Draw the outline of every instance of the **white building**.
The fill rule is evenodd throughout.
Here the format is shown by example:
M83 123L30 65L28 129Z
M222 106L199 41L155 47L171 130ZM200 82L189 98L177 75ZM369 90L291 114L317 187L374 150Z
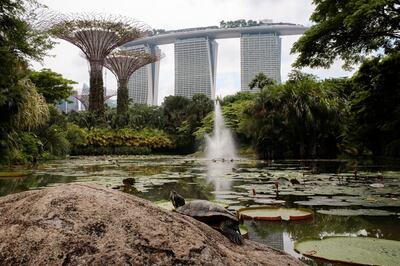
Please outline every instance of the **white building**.
M159 70L160 66L160 62L158 60L157 62L150 64L144 66L133 73L128 82L128 94L133 103L139 103L151 105L157 105L158 93ZM161 55L161 50L156 46L146 45L130 46L128 50L136 50L145 51L157 55Z
M281 75L280 71L281 67L281 39L276 33L259 33L257 34L242 34L240 41L241 69L241 91L248 91L249 87L248 85L253 78L260 72L264 73L268 77L279 83L281 82Z
M195 94L202 93L213 99L215 98L216 76L217 51L218 45L215 41L206 37L201 38L177 39L174 44L175 54L175 95L190 98Z

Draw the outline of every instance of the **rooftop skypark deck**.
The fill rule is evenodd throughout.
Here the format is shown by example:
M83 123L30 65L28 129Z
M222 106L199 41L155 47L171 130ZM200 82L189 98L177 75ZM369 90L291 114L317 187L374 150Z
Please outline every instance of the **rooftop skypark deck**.
M303 34L307 27L298 24L286 23L265 23L255 26L227 28L222 28L215 26L192 28L173 30L158 33L158 34L147 37L130 42L124 46L133 46L145 44L160 45L169 44L173 43L178 39L205 37L212 39L240 38L242 34L267 33L275 33L278 35L298 35Z

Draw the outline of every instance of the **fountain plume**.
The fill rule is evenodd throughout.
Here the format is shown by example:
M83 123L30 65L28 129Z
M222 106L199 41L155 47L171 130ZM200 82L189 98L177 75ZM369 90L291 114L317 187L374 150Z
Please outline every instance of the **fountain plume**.
M231 160L237 158L235 145L231 130L226 126L224 120L220 104L217 99L215 102L214 133L210 136L206 136L207 146L207 158L211 160L215 159L216 160Z

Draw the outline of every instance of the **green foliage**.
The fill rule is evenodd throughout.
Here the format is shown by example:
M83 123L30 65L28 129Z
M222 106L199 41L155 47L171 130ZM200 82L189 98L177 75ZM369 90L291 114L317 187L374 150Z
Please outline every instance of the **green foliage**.
M190 99L180 96L172 96L166 97L162 107L166 121L166 125L165 129L171 136L176 144L176 151L182 153L188 153L196 151L196 131L201 127L202 123L201 121L213 110L213 103L205 94L196 94Z
M61 74L54 72L49 69L43 69L40 71L32 71L29 76L30 80L34 83L39 93L45 98L47 103L57 104L64 100L67 100L69 96L73 95L73 88L70 84L76 84L76 82L71 80L65 79Z
M264 73L260 72L254 77L248 85L251 90L255 88L259 89L259 90L267 86L276 84L274 83L276 82L272 79L266 76Z
M39 30L33 27L38 20L35 9L42 6L34 0L2 0L0 7L1 14L0 21L0 45L1 57L7 57L10 55L18 60L25 63L27 59L34 59L40 61L48 49L52 47L53 43L48 37L47 33ZM11 65L8 64L4 67L11 66Z
M306 66L315 67L329 67L337 57L345 61L345 66L347 67L362 60L364 56L377 51L383 51L386 55L399 50L400 40L400 8L398 0L348 0L344 1L328 0L313 0L316 7L310 19L315 23L294 45L291 52L300 53L294 65L298 67Z
M400 53L395 53L390 56L368 60L362 64L360 68L353 78L353 92L351 96L352 104L352 112L354 116L353 133L353 137L360 146L369 149L375 155L385 155L385 149L392 156L400 156L400 153L395 153L396 149L390 147L392 143L397 143L400 139L400 135L399 131L400 125Z
M149 106L145 104L132 104L126 113L122 114L118 114L113 110L109 111L111 112L106 113L107 121L110 121L110 125L113 129L124 128L129 128L133 129L138 130L145 128L156 128L160 129L164 128L165 124L164 114L162 108L158 106Z
M226 23L223 19L220 23L220 28L229 28L244 27L257 26L261 24L260 22L252 20L248 20L240 19L241 20L230 21L226 21Z
M69 153L71 149L71 145L67 139L66 132L64 128L54 124L52 125L41 132L41 137L43 141L44 146L44 150L48 152L50 154L56 157L64 157L69 154Z
M8 162L17 157L21 158L22 151L18 150L18 132L24 129L32 129L40 125L46 121L48 114L47 107L42 99L37 93L35 88L27 79L28 72L27 68L29 59L33 59L40 60L47 50L51 47L52 43L47 37L45 33L40 32L32 27L37 19L32 9L38 6L36 1L6 0L1 2L0 7L0 101L0 162Z
M287 157L316 157L335 156L337 152L337 146L344 131L345 119L347 114L346 101L334 90L328 90L312 77L308 75L297 75L297 79L289 80L286 84L267 87L260 92L249 107L244 110L244 116L239 123L238 132L242 133L253 140L256 149L261 156L266 158Z
M189 131L190 134L194 132L197 128L201 126L201 122L207 115L209 113L213 110L213 104L212 100L208 98L205 94L195 94L192 98L186 109L187 117L186 119L188 123L190 128Z
M67 127L66 136L65 136L69 143L70 143L71 147L81 146L86 144L87 142L87 130L83 129L76 125L71 123L68 123Z
M224 97L221 103L222 107L223 106L227 104L232 103L239 101L252 100L255 98L255 94L250 92L239 92L233 95L229 95Z
M173 144L169 137L161 130L151 129L146 129L138 131L127 129L112 130L110 129L93 129L87 132L87 141L84 145L104 147L108 146L117 147L121 147L125 146L132 147L148 147L152 149L163 149L172 148Z
M152 152L150 148L148 147L131 147L127 146L121 147L101 147L91 146L83 147L79 146L74 148L74 149L71 154L78 155L148 155Z
M167 125L165 129L168 133L175 133L177 128L179 127L186 118L186 109L190 102L190 100L182 96L169 96L167 97L166 97L162 105L164 112L164 114L167 120Z

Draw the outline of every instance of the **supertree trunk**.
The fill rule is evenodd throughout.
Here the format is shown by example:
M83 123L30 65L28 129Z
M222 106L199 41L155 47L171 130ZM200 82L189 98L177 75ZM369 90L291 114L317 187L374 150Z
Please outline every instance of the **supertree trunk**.
M94 111L98 113L98 115L103 115L104 113L104 91L103 82L102 71L103 65L99 62L91 62L90 67L90 88L89 107L89 111Z
M126 79L122 79L124 80L119 80L119 85L117 95L117 114L123 114L127 112L128 110L129 99L128 90L128 80Z

